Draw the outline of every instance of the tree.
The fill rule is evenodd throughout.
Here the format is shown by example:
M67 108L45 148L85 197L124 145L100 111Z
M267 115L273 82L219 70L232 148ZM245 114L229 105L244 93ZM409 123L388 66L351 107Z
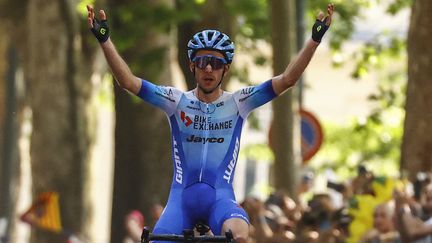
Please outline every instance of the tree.
M275 158L273 168L275 189L287 191L292 197L295 197L296 174L300 160L299 156L300 152L299 119L296 115L298 108L298 104L295 98L294 90L290 89L285 93L272 102L273 108L273 120L271 134L272 139L271 142ZM295 18L295 1L274 0L269 2L272 17L271 22L273 54L273 71L275 75L282 73L291 59L295 50L295 30L294 26Z
M25 42L23 39L25 17L19 14L25 9L26 0L21 1L0 1L0 31L9 34L2 36L0 43L0 82L0 186L0 217L5 217L8 222L6 229L6 234L12 242L14 238L15 226L14 214L16 209L16 205L19 183L21 176L19 172L20 164L18 140L20 133L24 102L23 97L23 92L17 92L23 90L18 88L22 81L17 74L22 65L20 61L22 53L18 50L23 50Z
M45 191L54 191L59 192L62 223L65 230L78 233L86 233L87 224L86 217L90 211L87 204L85 188L88 182L88 153L93 134L88 123L91 113L87 114L87 106L90 96L92 87L89 79L91 72L91 54L85 57L81 56L81 45L77 45L76 40L80 40L80 31L78 19L74 4L68 1L58 1L54 0L44 1L37 0L28 2L27 9L27 52L24 53L26 62L25 75L27 81L29 102L32 112L32 132L30 145L33 185L33 197ZM35 230L33 236L33 242L60 242L65 240L63 235L54 234L39 230Z
M115 85L114 89L115 97L116 120L115 135L115 167L112 218L112 227L111 242L120 242L125 234L123 221L126 214L132 209L142 210L149 226L152 222L149 211L151 204L156 202L164 204L168 196L172 176L170 132L165 114ZM173 1L169 0L159 1L155 0L149 1L130 0L121 2L115 1L110 1L110 18L112 29L112 38L124 58L131 68L133 73L138 76L160 85L172 85L172 76L170 66L171 47L173 43L170 21L161 21L161 19L168 19L173 7Z
M432 87L431 79L432 75L432 51L427 42L432 36L428 23L432 21L432 17L430 14L432 10L432 2L427 0L413 0L408 39L408 82L406 94L406 101L405 108L406 112L403 137L401 159L401 170L408 172L409 179L414 179L417 173L421 171L432 171L432 141L430 137L432 133L432 114L431 110L432 104L432 98L430 94Z
M15 171L17 159L16 140L16 134L17 116L13 114L16 110L16 94L15 90L14 69L16 66L16 53L14 49L12 53L11 41L8 35L7 37L0 39L0 56L2 57L0 63L0 77L4 77L0 79L0 135L1 133L0 142L0 217L7 219L9 223L12 221L13 201L14 197L12 187L12 178L17 178ZM3 23L0 24L0 31L4 32L8 32L9 28ZM11 232L11 227L7 227L6 230L7 233Z

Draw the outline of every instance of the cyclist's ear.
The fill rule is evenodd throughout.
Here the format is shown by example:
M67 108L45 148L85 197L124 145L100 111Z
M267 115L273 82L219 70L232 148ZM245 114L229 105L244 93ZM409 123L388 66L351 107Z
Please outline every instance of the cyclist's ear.
M191 61L189 61L189 68L192 73L194 73L195 68L195 64Z
M230 67L230 64L226 64L225 66L224 64L224 71L225 73L229 71Z

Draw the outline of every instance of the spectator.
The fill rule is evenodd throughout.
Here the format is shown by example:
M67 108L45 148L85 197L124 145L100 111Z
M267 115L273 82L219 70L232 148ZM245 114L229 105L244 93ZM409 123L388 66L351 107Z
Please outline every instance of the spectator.
M153 227L154 225L160 217L162 215L164 208L160 203L153 203L150 209L151 222L147 222L150 223Z
M385 242L388 243L392 243L401 242L400 240L399 233L395 230L394 223L394 203L390 202L382 203L375 207L373 215L373 229L372 229L365 233L360 241L362 243L381 243Z
M422 205L424 209L426 215L428 215L428 219L426 221L422 221L420 217L414 215L411 210L409 206L409 199L405 192L398 191L395 192L395 199L397 202L397 208L399 228L400 231L404 240L417 243L428 243L432 242L432 219L431 215L432 209L432 184L428 184L425 188L422 194Z
M367 170L365 166L363 165L359 165L358 168L357 172L357 176L353 179L351 185L353 194L371 194L371 190L370 185L373 180L373 174Z
M140 211L136 210L131 210L125 217L125 221L124 221L127 234L124 239L122 243L129 243L140 242L141 240L141 236L144 225L144 217Z
M268 205L273 204L278 206L282 211L285 216L289 221L288 223L291 230L294 229L294 225L300 220L301 216L301 212L302 210L300 206L296 204L296 202L290 197L285 193L281 192L276 192L272 194L271 194L267 200L266 203Z
M314 178L314 173L310 171L304 173L301 178L296 190L296 194L294 199L299 202L303 206L304 206L308 203L305 203L307 197L313 186Z
M319 242L334 243L341 243L345 242L349 235L349 229L348 229L350 222L351 224L352 219L349 215L348 210L345 208L340 208L332 213L331 220L331 226L329 230L324 231L320 234L319 241Z
M267 240L271 238L273 234L272 230L269 225L265 216L266 212L264 204L260 199L253 197L248 197L243 201L242 205L249 217L251 225L250 229L250 233L251 237L249 238L253 238L254 242L258 243L262 243L267 242Z

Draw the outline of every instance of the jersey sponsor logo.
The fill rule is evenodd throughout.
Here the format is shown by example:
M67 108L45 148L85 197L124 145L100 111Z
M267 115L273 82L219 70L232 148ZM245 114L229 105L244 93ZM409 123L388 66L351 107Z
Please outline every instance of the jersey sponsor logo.
M243 215L239 213L234 213L230 214L230 217L233 218L241 218L247 222L249 222L248 218Z
M179 184L183 184L182 183L183 174L182 163L180 159L179 152L177 144L177 142L173 136L173 148L174 154L175 172L175 179Z
M245 88L241 90L241 94L243 95L247 95L244 97L239 99L240 102L242 102L251 97L259 92L259 89L255 89L255 87L247 87L249 88Z
M243 88L241 91L241 94L244 95L248 95L252 93L254 91L255 87L245 87L247 88Z
M188 127L193 123L192 119L188 116L187 116L185 112L181 111L180 115L181 121L186 125L184 126Z
M171 88L168 88L163 86L159 86L158 89L158 91L162 94L166 96L173 96L173 92Z
M234 149L231 161L230 162L228 165L226 170L225 170L223 178L228 182L226 183L230 183L231 177L232 175L237 162L238 154L240 146L239 140L237 136Z
M193 121L194 122L193 127L196 130L216 130L231 129L233 126L233 121L231 120L216 122L212 122L212 120L210 116L203 116L195 115Z
M223 101L218 103L217 102L216 107L220 107L224 105L224 102Z
M195 107L188 105L185 107L192 110L200 111L201 110L200 107Z
M176 102L175 101L172 97L173 96L173 92L171 88L161 87L162 86L157 86L157 91L156 89L155 94L160 96L172 102Z
M187 143L188 142L197 143L207 144L205 143L222 143L224 142L224 138L222 137L218 138L214 137L203 137L192 135L190 137L186 138Z

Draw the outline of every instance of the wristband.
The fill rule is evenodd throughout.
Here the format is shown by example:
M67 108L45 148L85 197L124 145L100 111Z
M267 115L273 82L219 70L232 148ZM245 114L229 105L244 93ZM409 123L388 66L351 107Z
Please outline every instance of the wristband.
M327 16L323 21L316 19L315 23L312 28L312 39L316 42L320 43L326 31L327 31L329 27L327 24L326 26Z
M90 29L94 35L98 40L101 43L103 43L107 41L109 37L109 28L107 20L99 20L96 18L94 18L93 21L93 27Z

